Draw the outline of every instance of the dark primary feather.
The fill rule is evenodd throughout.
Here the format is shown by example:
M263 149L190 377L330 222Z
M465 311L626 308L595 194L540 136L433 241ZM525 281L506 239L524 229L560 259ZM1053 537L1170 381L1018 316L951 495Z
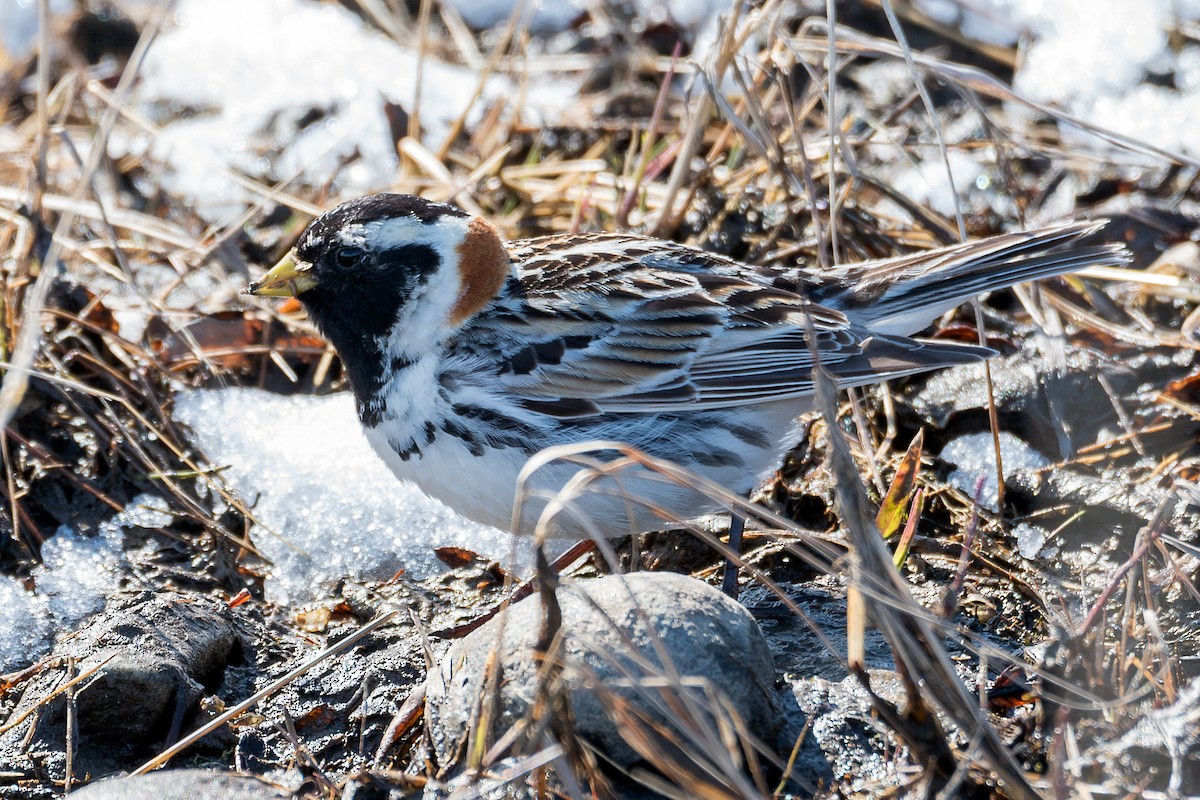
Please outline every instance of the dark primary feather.
M953 307L974 296L1016 284L1075 271L1091 265L1117 266L1129 262L1129 252L1120 244L1081 245L1076 241L1102 229L1107 220L1065 223L1036 230L1004 234L928 252L836 267L820 274L808 273L808 293L815 301L836 305L857 321L868 325L914 312L923 308L944 309Z

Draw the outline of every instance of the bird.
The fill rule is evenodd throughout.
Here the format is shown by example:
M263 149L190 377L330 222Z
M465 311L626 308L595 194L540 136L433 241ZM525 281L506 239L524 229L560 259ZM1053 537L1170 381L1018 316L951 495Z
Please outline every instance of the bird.
M1122 245L1086 242L1104 220L1062 223L890 258L815 269L756 266L685 244L629 233L570 233L507 241L487 218L409 194L381 193L343 202L312 221L283 259L244 291L257 297L296 297L341 358L366 438L393 473L471 520L509 530L519 475L531 457L549 447L600 440L623 442L744 495L772 473L799 438L797 417L811 408L817 362L840 387L856 387L987 359L995 351L975 345L913 338L941 315L982 293L1095 265L1120 266L1130 258ZM621 474L618 483L581 494L554 520L553 535L615 537L664 528L664 520L693 519L721 507L695 489L641 474ZM560 461L539 468L529 486L536 497L562 489L580 468ZM526 502L515 532L528 532L545 503Z

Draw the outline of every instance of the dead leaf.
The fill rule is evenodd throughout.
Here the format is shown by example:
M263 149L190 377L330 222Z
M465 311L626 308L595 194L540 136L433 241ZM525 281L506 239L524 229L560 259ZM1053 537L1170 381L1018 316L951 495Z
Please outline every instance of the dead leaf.
M441 547L433 549L435 556L445 564L452 568L460 568L468 566L481 558L478 554L465 548L457 547Z
M914 438L900 464L876 516L876 524L884 538L888 539L900 529L908 504L916 485L923 453L923 428Z

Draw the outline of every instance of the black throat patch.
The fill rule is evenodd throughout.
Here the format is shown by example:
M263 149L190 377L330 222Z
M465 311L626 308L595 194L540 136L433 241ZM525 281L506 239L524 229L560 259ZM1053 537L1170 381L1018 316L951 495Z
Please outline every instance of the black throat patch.
M420 290L440 265L440 257L431 246L420 244L409 244L376 254L367 268L349 273L322 271L317 286L300 296L312 320L331 342L339 354L357 401L360 419L364 426L373 427L380 422L383 411L383 400L378 395L394 371L394 358L384 351L385 338L403 316L403 309L412 301L420 302Z

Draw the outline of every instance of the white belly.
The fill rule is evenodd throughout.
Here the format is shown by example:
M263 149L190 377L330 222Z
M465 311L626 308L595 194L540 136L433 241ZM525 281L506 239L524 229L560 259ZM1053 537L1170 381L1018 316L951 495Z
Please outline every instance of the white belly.
M505 530L510 530L514 494L518 473L526 460L520 451L487 449L482 456L473 456L461 441L449 436L439 437L435 447L430 447L406 460L400 458L380 428L364 429L365 436L376 452L398 478L414 483L425 493L470 519Z
M656 477L636 466L619 472L613 477L585 478L596 473L581 465L557 461L540 468L525 487L522 514L516 533L531 536L551 498L557 497L561 506L548 521L548 535L579 538L594 534L612 538L671 526L673 521L687 520L718 510L721 504L689 488ZM416 484L422 491L470 519L506 530L512 530L512 516L519 475L526 463L526 453L518 448L486 448L482 455L473 455L462 441L450 435L439 435L434 444L402 460L379 429L365 429L366 439L398 478ZM673 460L731 491L744 495L777 466L783 453L795 445L794 415L804 410L802 403L790 401L745 410L747 417L775 435L768 448L755 448L733 439L727 431L710 431L687 440L671 439L672 453L660 452L651 454ZM706 449L735 451L745 464L736 467L690 464L687 454ZM591 433L592 438L644 440L647 432L629 424L636 421L632 417L619 428L611 425ZM613 450L596 453L605 461L612 460Z

